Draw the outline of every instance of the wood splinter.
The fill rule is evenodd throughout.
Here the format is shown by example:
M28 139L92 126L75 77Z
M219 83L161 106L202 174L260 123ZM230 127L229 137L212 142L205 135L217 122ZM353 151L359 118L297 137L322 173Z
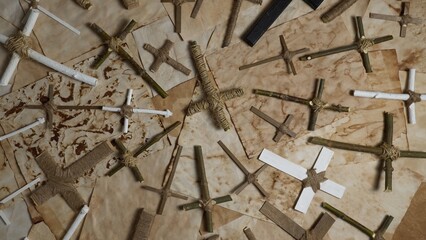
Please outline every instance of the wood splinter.
M195 63L195 65L199 75L198 77L206 96L205 99L195 103L190 104L187 110L187 114L190 116L194 114L204 110L209 109L211 113L216 121L216 123L226 131L230 129L230 126L225 114L225 109L226 107L224 102L231 99L242 96L244 93L243 89L239 88L236 88L221 92L220 93L218 89L208 74L207 68L205 64L204 57L201 52L200 46L195 42L190 42L191 55Z
M252 231L249 227L245 227L243 230L243 231L246 236L248 240L257 240L257 239Z
M201 197L198 201L191 203L185 204L180 206L181 209L186 211L189 210L201 208L204 212L204 216L205 230L208 232L213 232L213 224L212 215L213 207L218 204L230 201L233 201L230 195L215 198L211 198L210 196L206 174L201 146L196 145L198 146L194 146L198 177L201 190Z
M340 0L339 2L321 16L321 20L325 23L331 22L333 20L337 17L339 16L345 11L351 7L354 3L358 1L359 0Z
M250 111L267 122L269 123L276 128L276 133L273 139L275 142L279 142L279 141L284 134L285 134L293 138L297 135L296 133L289 129L289 125L293 118L294 118L292 114L288 115L283 123L280 123L269 116L262 112L258 109L252 106L250 109Z
M191 2L195 2L195 0L161 0L162 3L172 3L174 6L175 12L174 10L175 22L175 32L177 33L181 33L182 27L181 29L182 21L182 4Z
M154 61L150 67L151 72L156 72L163 63L166 63L171 66L175 69L183 73L188 76L191 72L191 70L184 66L184 65L173 59L169 56L169 53L172 48L174 44L173 42L167 39L166 40L163 46L159 49L154 48L152 45L148 44L144 44L143 48L147 51L154 55L155 60Z

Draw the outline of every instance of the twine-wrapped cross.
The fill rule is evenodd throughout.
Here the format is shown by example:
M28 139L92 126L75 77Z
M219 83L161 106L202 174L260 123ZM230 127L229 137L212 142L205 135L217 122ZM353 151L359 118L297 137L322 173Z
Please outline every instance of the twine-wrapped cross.
M279 55L271 57L246 65L239 67L239 70L242 70L250 68L274 61L278 60L283 59L286 64L287 68L287 72L290 74L296 75L297 74L292 58L296 55L309 51L309 48L304 48L293 51L289 50L286 43L283 35L280 35L280 41L282 49L282 51Z
M175 25L175 32L177 33L181 33L182 13L182 4L190 2L195 2L195 0L161 0L162 3L172 3L174 6Z
M377 146L367 146L356 144L347 143L335 141L330 140L318 137L313 137L307 140L308 142L332 148L336 148L341 149L352 151L369 153L377 155L384 162L385 178L385 191L392 191L392 173L393 171L392 162L396 160L401 157L414 158L426 158L426 152L414 151L410 151L400 150L393 145L393 114L386 112L384 114L384 128L383 141Z
M304 240L315 239L322 240L334 223L336 221L327 213L323 213L317 221L314 227L308 230L306 230L299 225L295 222L289 217L283 213L269 202L265 202L259 211L273 222L282 229L291 235L294 239L299 240Z
M200 208L204 211L205 230L208 232L213 232L213 226L212 213L214 205L215 205L233 200L230 195L215 198L211 198L210 196L206 174L201 146L196 145L198 146L194 146L195 154L195 158L197 162L197 170L201 192L201 197L198 201L191 203L185 204L180 206L181 209L186 210L190 210Z
M330 49L308 54L298 58L302 61L306 61L330 55L344 52L353 50L357 50L360 53L364 67L367 73L373 72L370 62L368 53L368 49L374 45L394 39L392 35L387 35L382 37L374 38L366 38L365 36L364 29L362 21L362 17L357 16L355 19L356 34L357 40L353 44L335 48Z
M293 115L291 114L288 115L283 123L280 123L264 113L258 109L252 106L249 110L276 128L276 132L274 138L272 139L276 142L278 142L284 134L285 134L291 137L296 137L296 133L289 129L289 125L293 118Z
M94 167L101 161L114 152L114 148L109 141L105 141L97 146L90 152L81 158L65 168L60 167L52 156L48 152L44 152L35 159L39 166L45 174L47 178L47 183L33 191L30 197L36 205L41 205L49 199L57 194L61 195L73 211L78 211L85 205L87 205L77 190L74 184L79 177L81 177L88 171Z
M140 65L125 49L123 46L125 44L125 40L126 36L130 33L136 24L136 20L131 20L129 23L118 36L112 37L109 35L100 27L96 23L92 23L89 25L93 31L97 33L107 46L107 51L100 56L93 64L93 68L97 69L101 66L103 62L107 59L112 52L116 52L120 56L125 59L144 80L163 98L167 97L167 93L161 87Z
M317 82L315 91L313 99L305 99L280 93L263 90L258 89L254 89L253 92L254 94L277 98L282 100L294 102L306 105L311 108L311 112L308 127L308 131L314 131L319 112L323 110L329 110L339 112L348 112L350 111L349 107L345 107L339 104L329 104L323 101L322 98L324 87L325 80L320 78Z

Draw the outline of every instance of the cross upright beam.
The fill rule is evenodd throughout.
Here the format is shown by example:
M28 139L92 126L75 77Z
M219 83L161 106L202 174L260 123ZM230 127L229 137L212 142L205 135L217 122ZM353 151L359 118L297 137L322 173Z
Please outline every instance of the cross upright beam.
M373 231L369 229L360 223L345 214L339 210L335 208L329 204L325 202L324 201L321 205L321 206L332 213L337 217L348 223L352 226L363 232L373 240L385 240L384 235L387 229L393 220L394 218L390 215L386 215L382 223L376 231Z
M163 98L167 97L166 91L162 89L160 85L154 80L148 74L131 55L131 54L127 52L123 46L125 42L124 41L126 37L132 30L136 24L136 21L132 20L129 23L118 36L112 37L109 35L100 27L96 23L92 23L89 25L93 31L97 33L107 46L107 51L103 54L93 63L93 66L96 70L107 59L112 52L115 52L128 62L139 75Z
M392 191L392 174L393 170L392 163L394 161L401 157L412 158L426 158L426 152L414 151L410 151L400 150L393 145L393 114L386 112L384 114L384 130L383 139L381 143L377 146L367 146L356 144L347 143L335 141L330 140L318 137L313 137L308 139L308 142L319 145L326 146L326 147L342 149L346 150L359 152L370 153L378 156L384 162L385 178L385 191L388 192Z
M221 197L211 198L210 196L206 174L201 146L197 145L194 146L195 154L195 158L197 162L197 170L201 192L201 197L198 201L191 203L185 204L180 206L181 209L186 210L190 210L200 208L204 211L205 228L207 232L213 232L213 226L212 213L214 205L230 201L232 201L231 195L226 195Z
M124 167L129 167L133 173L137 181L141 182L145 181L141 173L136 164L137 162L137 158L140 154L144 152L150 147L156 143L174 129L182 123L178 121L168 127L162 132L156 135L149 140L138 148L133 151L129 151L120 140L116 139L115 142L120 154L120 160L117 165L108 171L106 175L111 177L113 175Z
M360 54L362 59L363 65L367 73L373 72L370 62L368 52L368 48L374 45L384 42L389 41L393 39L393 35L387 35L382 37L374 38L366 38L362 21L362 17L358 16L355 19L356 34L357 40L352 44L340 47L330 49L308 54L298 58L302 61L306 61L326 56L353 50L357 50Z
M109 141L105 141L97 146L90 152L64 169L58 165L53 157L48 152L44 152L35 159L39 166L45 174L47 178L47 183L33 191L30 197L36 205L41 205L49 199L57 194L61 195L73 211L78 211L85 205L87 205L79 193L74 185L75 181L100 162L114 152L114 148Z
M293 115L291 114L288 115L283 123L280 123L264 113L258 109L252 106L250 109L250 111L267 122L269 123L276 128L276 132L274 138L272 139L276 142L278 142L284 134L285 134L291 137L296 137L296 133L289 129L289 125L293 118Z
M196 18L203 2L205 0L196 0L196 2L194 6L190 16L192 17L190 18Z
M269 193L262 187L258 181L258 177L262 171L263 172L266 169L267 165L265 164L254 172L255 173L250 173L238 159L226 146L222 141L218 141L218 143L225 152L231 159L240 169L244 174L246 178L244 182L239 185L233 192L237 194L237 195L243 191L249 184L253 184L259 191L264 197L268 197Z
M182 194L178 193L175 192L170 189L176 172L177 167L181 154L182 149L183 147L182 146L178 146L175 158L173 163L171 172L167 181L165 185L162 189L159 189L144 185L142 188L158 193L161 195L161 199L157 209L157 214L162 215L164 208L169 197L173 197L185 200L189 199L188 198L188 197Z
M309 51L309 48L304 48L293 51L289 50L286 43L283 35L280 35L280 41L282 49L282 50L281 54L261 60L256 62L239 67L239 70L242 70L250 68L274 61L282 59L286 64L288 73L291 74L295 75L297 74L292 58L296 55Z
M195 0L161 0L162 3L172 3L174 6L175 24L175 32L177 33L181 33L181 32L182 26L181 28L182 22L182 4L190 2L195 2Z
M152 45L148 44L144 44L143 48L147 51L154 55L155 60L154 61L150 67L151 72L156 72L163 63L166 63L171 66L175 69L183 73L188 76L191 72L191 70L186 67L185 66L169 56L169 53L172 48L174 44L173 42L168 39L167 38L163 46L159 49L154 48Z
M195 42L190 42L191 55L195 63L195 66L198 72L199 76L199 80L206 96L203 100L190 104L187 110L187 113L189 116L204 110L209 109L215 120L218 125L226 131L230 129L230 126L225 114L225 109L226 107L224 102L231 99L242 96L245 92L240 88L236 88L221 92L219 90L213 81L208 74L208 71L205 62L204 57L201 52L200 46Z
M308 128L309 131L314 131L319 112L323 110L329 110L339 112L348 112L350 111L349 107L345 107L339 104L329 104L323 101L322 100L322 96L324 87L325 79L318 79L317 82L315 91L313 99L305 99L285 94L258 89L254 89L253 92L255 94L264 96L271 97L306 105L311 108L311 111Z
M400 33L400 37L404 38L406 35L407 27L409 24L413 24L418 25L425 21L424 19L418 18L414 18L410 15L409 14L410 6L410 2L402 2L402 10L400 16L388 15L385 14L371 13L369 15L370 18L383 20L390 21L399 22L401 26Z
M308 230L306 230L299 225L286 215L270 203L266 201L259 211L268 218L272 221L278 226L292 236L295 240L310 239L315 239L322 240L334 223L336 221L327 213L323 213L317 221L314 227Z

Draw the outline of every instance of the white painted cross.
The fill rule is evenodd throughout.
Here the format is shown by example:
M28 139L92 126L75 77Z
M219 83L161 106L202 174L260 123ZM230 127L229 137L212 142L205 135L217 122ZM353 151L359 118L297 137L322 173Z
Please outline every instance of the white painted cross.
M89 207L86 205L84 205L74 221L65 235L62 240L69 240L77 229L77 228L80 224L86 215L89 211Z
M269 165L287 174L300 180L305 182L308 178L309 170L306 169L274 153L266 149L264 149L258 159ZM315 164L312 169L319 175L326 170L334 153L334 152L327 148L323 147L320 152L318 156ZM301 212L306 213L315 194L314 189L310 186L304 187L300 196L296 204L295 209ZM329 194L338 198L342 197L345 191L345 187L325 178L319 184L319 189Z
M128 132L129 118L129 114L137 113L141 113L154 114L162 115L167 118L168 117L172 116L172 112L168 110L168 109L164 111L147 109L133 108L130 106L133 93L133 89L128 89L126 99L126 104L121 107L111 107L103 106L102 109L104 111L114 112L119 113L123 116L124 120L123 127L123 132L126 133Z
M0 201L0 205L1 203L2 205L11 200L18 195L26 190L30 188L40 181L40 178L36 178L36 179L27 184L21 188L17 190ZM0 211L0 216L6 225L10 225L10 221L1 209Z
M408 123L412 124L416 124L415 106L415 102L422 101L426 100L426 94L418 94L414 92L415 88L415 77L416 69L409 69L408 76L408 80L407 89L406 93L400 93L402 94L394 93L390 93L371 91L366 91L354 90L353 95L357 97L361 97L378 99L397 100L401 100L406 102L408 121ZM413 99L414 96L418 99Z
M96 85L97 79L70 68L55 61L50 59L43 55L35 51L28 47L28 57L50 68L67 76L82 82L92 85ZM11 59L3 75L0 80L0 86L7 86L15 71L21 58L19 54L13 51ZM30 8L28 17L24 27L22 30L23 37L29 37L33 29L39 15L40 11L39 9ZM0 33L0 43L5 44L10 38Z
M45 122L45 118L38 118L36 121L26 126L14 131L2 136L0 136L0 141L2 141L6 139L16 135L20 133L30 129L36 126L44 123Z

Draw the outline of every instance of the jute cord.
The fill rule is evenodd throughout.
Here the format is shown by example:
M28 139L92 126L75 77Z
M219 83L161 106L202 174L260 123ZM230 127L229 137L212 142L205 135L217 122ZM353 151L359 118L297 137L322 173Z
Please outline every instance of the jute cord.
M406 101L408 106L409 106L413 103L420 102L421 100L421 94L415 92L410 90L408 90L407 93L409 94L409 98Z
M127 152L122 156L123 160L123 164L127 167L136 167L136 162L137 162L135 157L133 157L133 155L129 152Z
M109 46L113 51L118 52L119 52L119 48L122 46L123 42L123 40L120 40L122 39L116 37L112 37L109 41Z
M199 200L199 203L201 207L202 208L206 211L210 211L211 212L213 207L216 203L213 199L209 199L209 200L205 202L201 200Z
M90 5L91 7L91 3L90 0L75 0L79 5L84 7L85 8L89 7Z
M121 108L120 114L124 117L129 118L131 118L133 114L133 108L129 105L123 105Z
M16 53L22 58L28 58L29 54L29 49L31 48L32 44L30 37L26 36L20 31L17 32L8 38L5 44L5 48L11 52L15 52Z
M400 157L400 153L399 149L392 145L387 144L389 143L383 142L380 146L381 149L382 147L382 154L379 156L383 159L390 159L393 161L399 158Z
M309 103L311 105L315 112L318 112L325 108L327 105L327 103L318 98L316 98L312 99Z
M374 41L371 39L366 38L362 38L360 41L359 46L359 51L366 53L367 53L368 48L374 45Z

